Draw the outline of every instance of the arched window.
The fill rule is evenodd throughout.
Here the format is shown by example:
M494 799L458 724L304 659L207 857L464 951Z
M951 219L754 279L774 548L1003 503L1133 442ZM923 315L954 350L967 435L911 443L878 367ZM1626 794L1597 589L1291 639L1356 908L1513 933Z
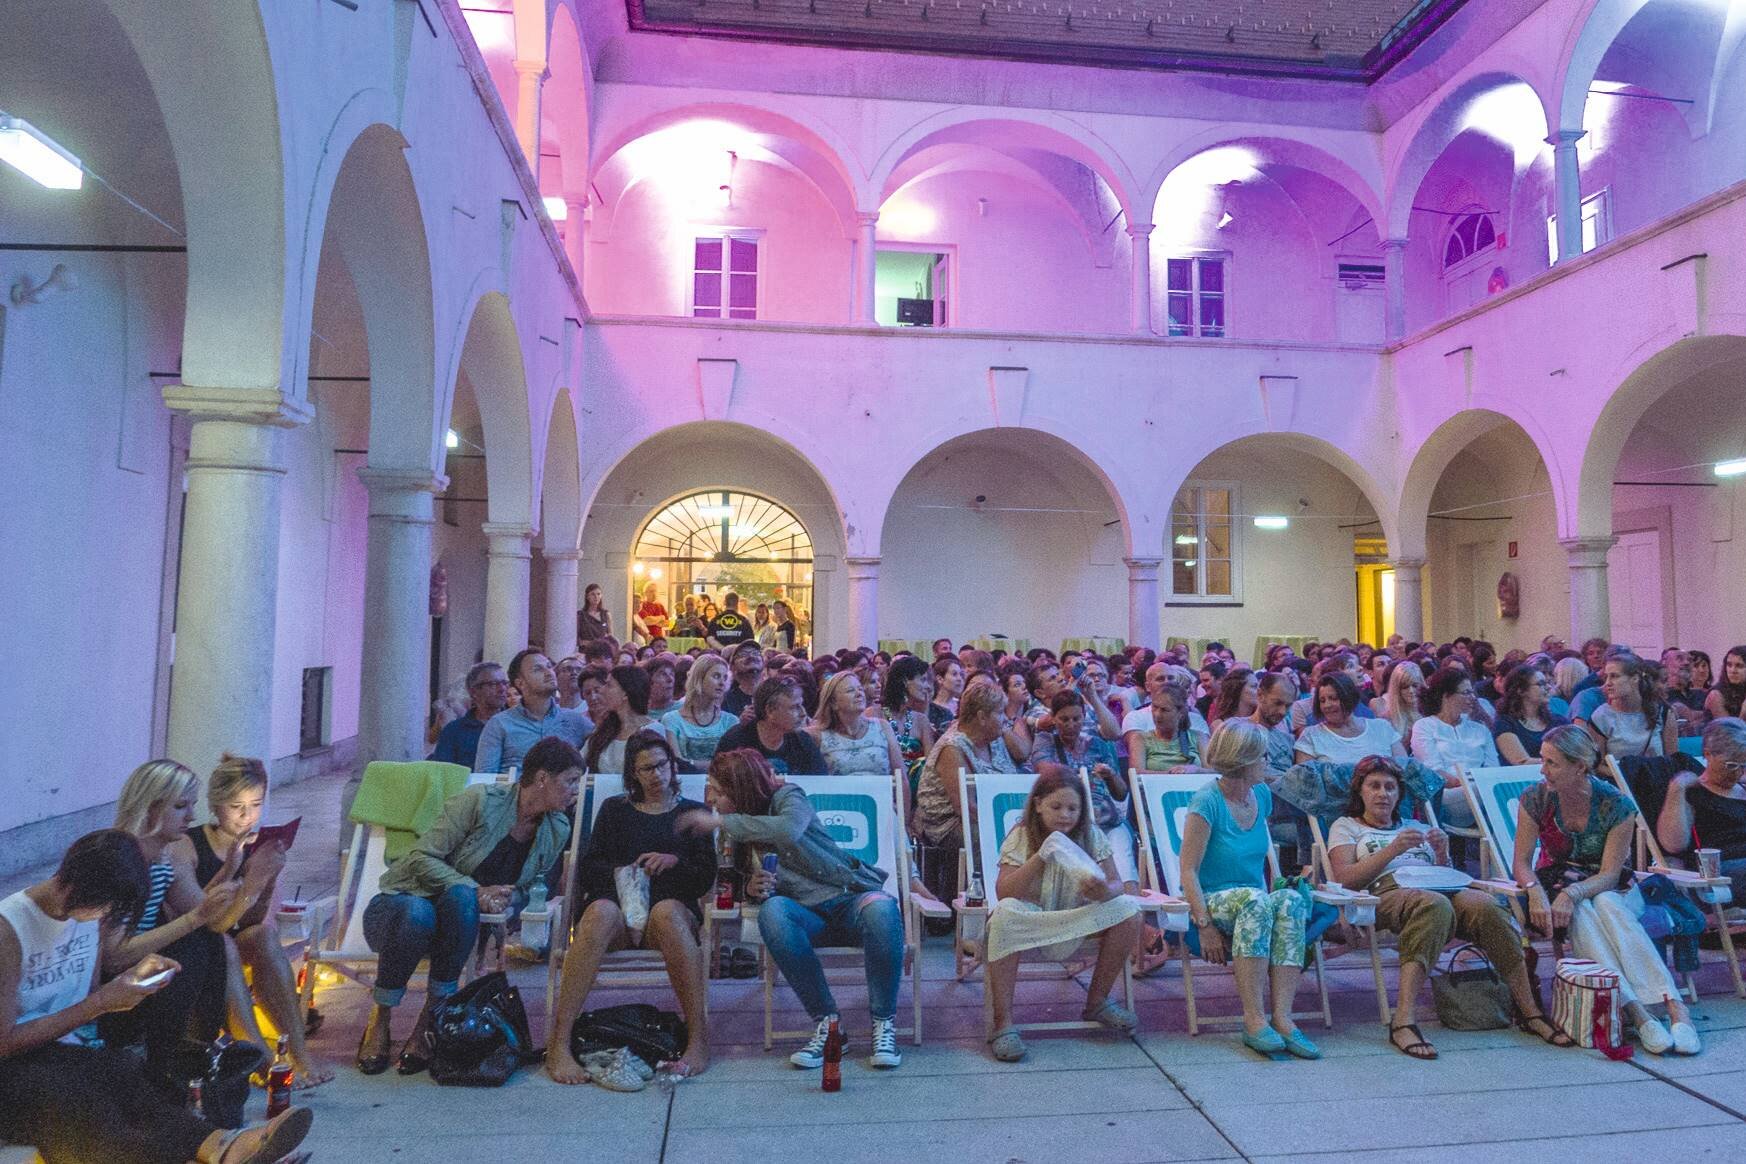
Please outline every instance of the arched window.
M639 594L650 581L657 585L661 603L676 615L686 594L706 595L719 604L724 593L732 589L742 597L741 610L749 612L759 603L785 596L803 617L811 608L813 545L805 528L795 515L771 500L753 494L728 490L707 490L677 499L653 514L639 532L632 551L631 586Z
M1445 270L1452 268L1476 254L1495 247L1497 240L1497 231L1490 215L1482 211L1461 214L1455 219L1445 246L1443 265Z

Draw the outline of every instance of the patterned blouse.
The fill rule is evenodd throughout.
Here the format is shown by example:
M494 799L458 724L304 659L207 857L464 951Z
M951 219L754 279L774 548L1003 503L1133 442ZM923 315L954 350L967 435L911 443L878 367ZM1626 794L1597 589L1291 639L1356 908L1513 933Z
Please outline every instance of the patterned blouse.
M1592 875L1600 870L1607 838L1610 832L1621 823L1631 819L1636 810L1634 803L1611 784L1590 776L1591 806L1584 827L1577 832L1567 828L1562 820L1556 795L1543 780L1523 792L1520 808L1539 827L1540 849L1536 869L1562 864L1574 867Z

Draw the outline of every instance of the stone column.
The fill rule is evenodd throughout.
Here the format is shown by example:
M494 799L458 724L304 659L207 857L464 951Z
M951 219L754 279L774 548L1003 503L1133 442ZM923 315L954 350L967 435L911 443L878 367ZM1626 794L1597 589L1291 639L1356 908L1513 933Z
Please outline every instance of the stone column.
M546 586L543 642L554 661L576 652L579 602L578 578L580 550L547 550L542 552L546 570Z
M1149 239L1155 227L1151 223L1131 225L1126 231L1132 242L1132 275L1130 329L1136 334L1152 335L1152 287Z
M562 237L565 253L576 275L578 283L585 289L584 270L588 224L587 217L589 202L586 194L565 196L566 216L563 226Z
M876 226L879 216L877 212L860 212L858 216L860 235L857 250L857 285L856 322L871 325L875 323L876 252L877 248Z
M1128 602L1129 611L1128 644L1144 646L1156 650L1161 647L1160 620L1159 572L1162 558L1125 558L1129 573Z
M881 559L877 557L849 557L845 560L848 580L848 646L853 649L862 646L877 648L877 585Z
M1394 572L1394 630L1409 642L1422 642L1424 637L1423 574L1426 558L1397 558L1391 562Z
M1618 540L1614 536L1562 538L1559 543L1566 551L1570 576L1571 643L1580 643L1591 637L1610 638L1610 602L1608 568L1608 553Z
M517 137L537 184L540 172L540 111L543 83L547 74L545 61L516 59L513 65L517 77L518 87L515 126Z
M425 469L364 468L357 473L369 492L368 541L365 587L359 721L359 762L417 760L426 754L424 730L427 715L430 636L430 586L433 495L446 487L446 479Z
M488 540L488 561L483 658L507 666L513 656L529 644L529 593L532 527L524 524L486 522L481 528Z
M1408 240L1404 238L1391 238L1382 241L1385 276L1385 338L1391 341L1399 339L1405 335L1406 327L1405 250Z
M1582 130L1560 130L1545 140L1554 147L1554 164L1556 223L1559 263L1582 255L1581 180L1577 143L1586 133Z
M205 778L225 751L271 760L271 724L282 480L286 471L281 459L282 430L309 422L314 411L305 403L284 398L278 389L232 389L171 385L163 393L167 407L191 416L176 612L175 651L170 693L167 753Z

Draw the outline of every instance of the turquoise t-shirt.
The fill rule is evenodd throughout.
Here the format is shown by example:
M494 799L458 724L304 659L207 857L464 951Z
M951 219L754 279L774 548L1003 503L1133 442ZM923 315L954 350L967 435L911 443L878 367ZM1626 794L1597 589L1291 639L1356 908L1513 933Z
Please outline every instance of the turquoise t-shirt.
M1207 894L1238 887L1266 888L1267 853L1270 843L1267 822L1272 810L1272 792L1264 785L1257 785L1254 790L1258 811L1253 825L1247 830L1238 829L1231 815L1228 804L1214 780L1198 791L1189 802L1188 811L1209 822L1210 833L1199 871L1200 887Z

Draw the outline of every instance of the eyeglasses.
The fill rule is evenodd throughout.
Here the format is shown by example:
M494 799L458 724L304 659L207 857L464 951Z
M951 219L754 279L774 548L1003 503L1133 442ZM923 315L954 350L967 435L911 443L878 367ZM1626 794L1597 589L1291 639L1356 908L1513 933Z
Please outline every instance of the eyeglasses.
M671 766L667 759L662 758L648 764L639 764L635 770L635 775L654 775L668 770Z

